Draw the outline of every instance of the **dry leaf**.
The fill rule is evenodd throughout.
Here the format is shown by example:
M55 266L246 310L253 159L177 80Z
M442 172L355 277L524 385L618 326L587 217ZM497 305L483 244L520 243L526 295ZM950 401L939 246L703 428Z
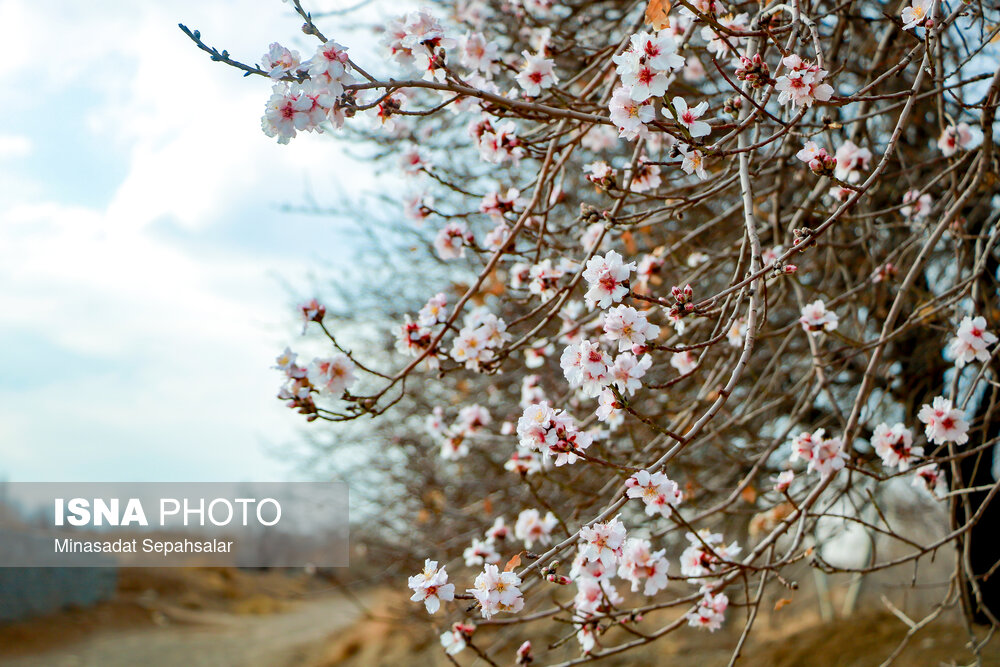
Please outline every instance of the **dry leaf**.
M493 511L493 507L491 499L488 497L484 499L483 504L484 513L487 515L491 515Z
M440 513L446 503L446 498L443 492L439 489L431 489L424 495L424 503L428 510L436 513Z
M788 598L782 598L777 600L774 606L774 611L778 611L782 608L788 604L789 604L793 601Z
M633 235L631 231L626 231L622 234L621 239L629 255L634 255L639 251Z
M667 29L670 25L668 14L672 4L667 0L649 0L645 13L645 23L657 30Z
M521 558L519 553L511 558L506 564L504 568L504 572L510 572L512 571L521 564Z

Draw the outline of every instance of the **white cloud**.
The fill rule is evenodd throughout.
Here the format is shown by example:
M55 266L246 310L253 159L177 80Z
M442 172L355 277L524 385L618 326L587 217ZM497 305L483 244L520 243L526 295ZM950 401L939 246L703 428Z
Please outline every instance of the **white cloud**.
M264 79L246 79L200 53L175 26L181 20L245 59L255 60L272 39L296 34L299 23L279 1L256 6L251 20L238 2L138 3L125 10L116 2L38 4L0 0L0 38L16 46L0 77L6 89L32 78L35 94L15 103L11 134L0 136L0 181L16 176L30 198L12 196L0 204L0 341L29 341L0 358L0 474L19 479L90 477L133 479L241 479L275 477L278 464L263 455L259 441L292 440L300 420L273 398L281 376L268 368L290 329L284 294L271 275L294 280L315 268L302 259L317 257L315 240L284 233L301 225L270 210L270 204L299 198L306 173L316 188L362 187L369 177L360 168L343 169L343 153L334 142L310 135L283 147L261 135L258 120L270 87ZM23 133L17 125L69 85L84 86L87 93L59 113L86 117L85 128L125 176L102 203L57 200L61 183L43 175L30 180L9 159L41 151L52 140L42 129ZM34 362L48 370L24 389L4 382L4 366L30 368ZM89 360L80 372L53 370L39 354ZM280 240L264 248L245 241L241 227Z
M0 160L15 158L24 157L30 154L33 147L33 143L29 137L21 135L0 135Z

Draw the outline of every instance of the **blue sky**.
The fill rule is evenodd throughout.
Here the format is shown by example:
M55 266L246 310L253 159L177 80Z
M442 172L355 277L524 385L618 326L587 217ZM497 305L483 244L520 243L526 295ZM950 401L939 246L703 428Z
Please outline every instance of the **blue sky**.
M304 422L274 398L281 377L269 368L275 355L297 334L287 284L306 292L311 276L344 256L346 226L325 218L281 214L275 205L300 202L307 188L323 203L333 203L336 192L369 187L372 177L356 165L350 168L334 140L314 134L282 147L262 135L258 122L270 89L266 80L242 77L199 52L176 27L178 21L201 30L207 40L245 60L256 61L273 40L306 45L288 5L275 0L249 3L200 0L140 3L0 0L0 37L5 45L3 124L0 128L0 441L0 477L13 481L278 480L297 475L286 457L268 455L268 448L294 442Z

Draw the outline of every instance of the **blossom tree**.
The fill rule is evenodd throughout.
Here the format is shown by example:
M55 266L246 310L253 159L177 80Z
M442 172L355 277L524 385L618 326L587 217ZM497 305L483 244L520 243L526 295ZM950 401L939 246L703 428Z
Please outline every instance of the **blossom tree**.
M408 222L397 229L425 249L354 285L359 293L382 276L377 292L406 294L403 312L386 313L394 344L346 345L358 318L335 318L316 300L302 305L302 322L328 339L329 355L300 362L291 348L280 355L281 399L311 422L346 423L373 417L388 493L383 521L421 547L422 572L407 579L413 596L436 620L447 614L441 643L450 657L468 649L489 663L539 661L568 665L624 652L687 627L711 632L734 621L749 635L769 587L794 588L782 572L808 559L813 567L861 574L906 566L945 549L957 553L951 587L927 618L960 604L969 618L1000 626L1000 589L991 577L1000 553L987 531L998 527L993 456L999 432L997 344L1000 216L995 131L1000 92L996 7L930 0L899 7L877 3L688 1L640 3L528 0L442 2L375 25L382 56L361 64L351 54L353 34L326 36L338 26L291 0L312 46L304 53L273 43L256 65L210 46L197 30L181 29L214 60L264 80L262 133L282 144L330 131L375 148L376 159L398 166L411 189L393 194ZM850 518L905 552L856 567L823 562L804 539L838 496L861 491L879 511ZM880 505L901 482L917 488L925 503L942 505L943 538L916 544L886 521ZM520 626L529 642L507 657L477 639L477 626ZM570 634L539 645L545 624ZM365 296L346 291L356 313ZM749 514L758 530L746 541Z

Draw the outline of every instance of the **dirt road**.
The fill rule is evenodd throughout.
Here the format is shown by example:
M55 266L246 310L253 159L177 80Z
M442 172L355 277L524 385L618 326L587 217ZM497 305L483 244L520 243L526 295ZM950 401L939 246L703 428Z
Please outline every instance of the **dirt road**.
M0 659L0 667L289 667L305 667L315 662L324 640L337 630L347 627L360 616L359 610L342 596L329 596L317 599L296 602L285 611L259 616L215 612L192 614L161 627L102 632L74 644L59 647L43 653L11 659Z

